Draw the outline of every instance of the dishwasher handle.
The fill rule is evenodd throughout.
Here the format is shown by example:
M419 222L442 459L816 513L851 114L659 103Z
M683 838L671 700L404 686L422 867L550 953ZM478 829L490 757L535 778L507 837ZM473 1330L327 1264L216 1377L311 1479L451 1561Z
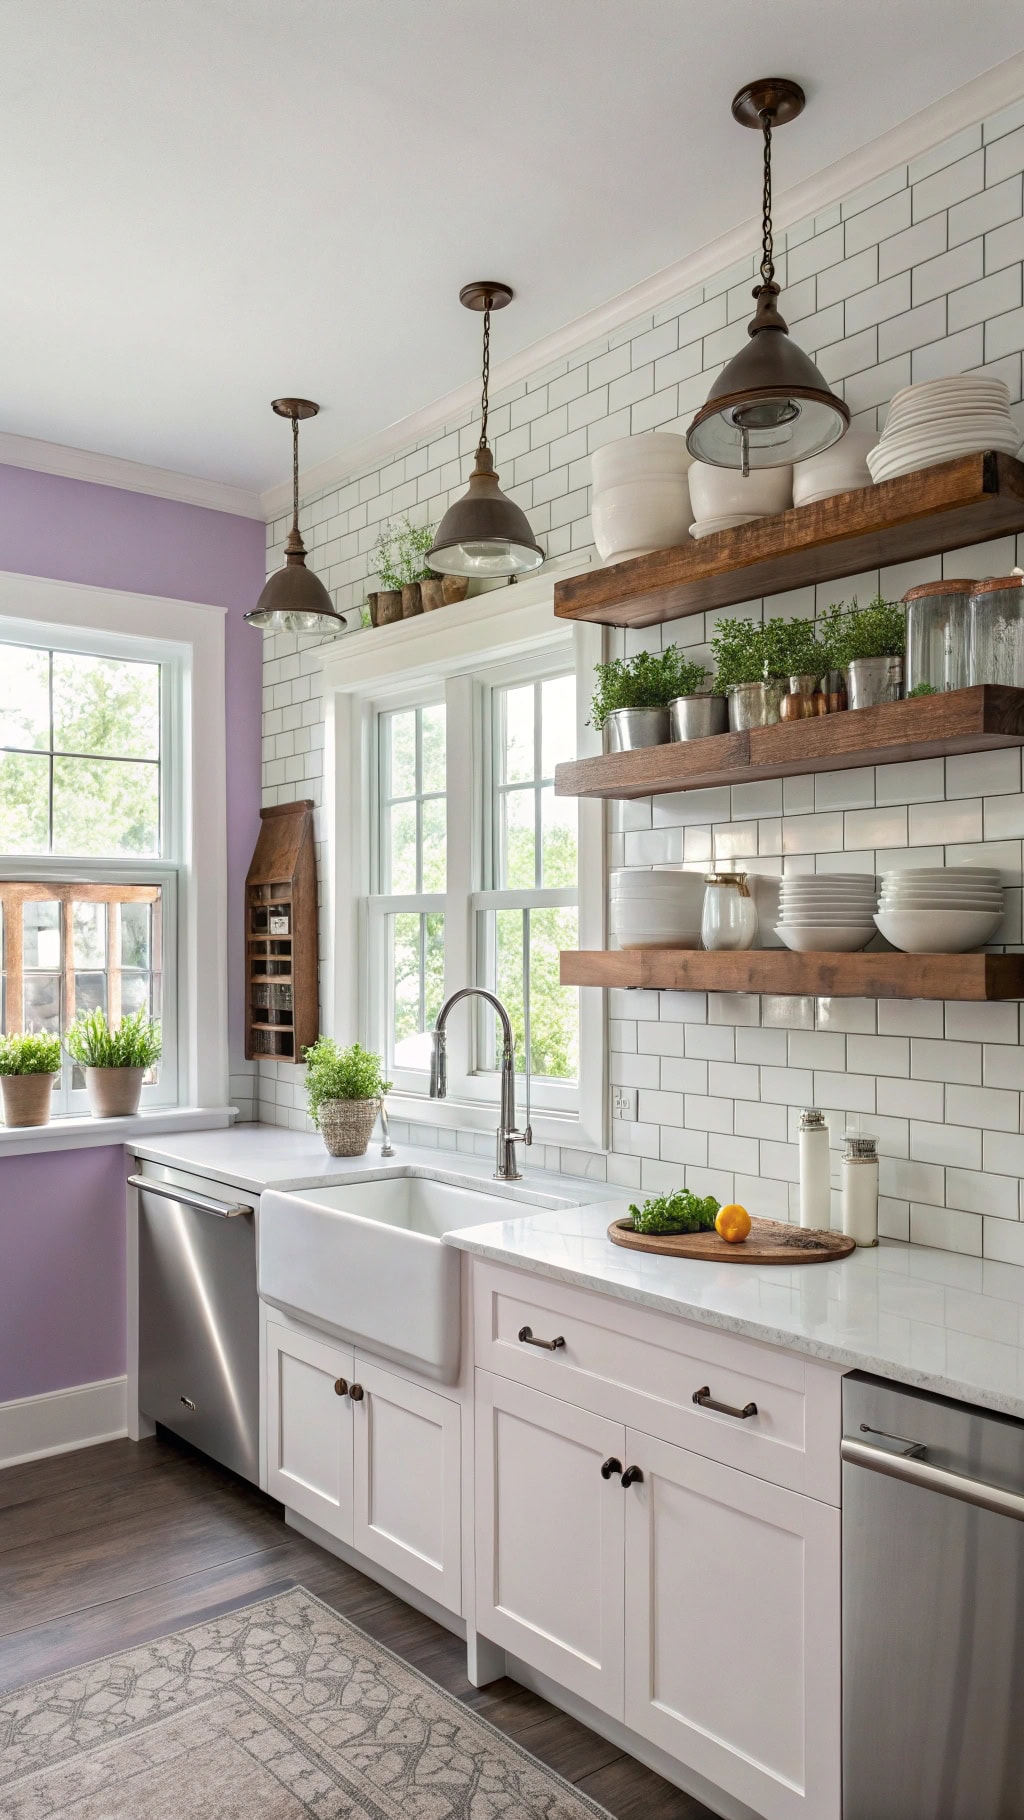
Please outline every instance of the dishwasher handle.
M996 1514L1024 1522L1024 1494L982 1482L906 1453L894 1453L844 1435L841 1442L841 1458L845 1463L877 1472L905 1483L949 1497Z
M227 1204L182 1189L172 1184L168 1184L140 1175L130 1175L127 1184L142 1191L177 1202L182 1205L220 1218L232 1218L253 1211L247 1204Z

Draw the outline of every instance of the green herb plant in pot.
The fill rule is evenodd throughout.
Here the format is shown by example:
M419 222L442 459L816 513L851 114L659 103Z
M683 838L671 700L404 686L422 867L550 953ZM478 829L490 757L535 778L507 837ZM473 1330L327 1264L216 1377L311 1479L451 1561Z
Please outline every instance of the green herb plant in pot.
M617 659L595 666L596 687L592 702L590 725L602 732L605 752L614 752L669 743L670 735L669 703L686 694L696 678L703 680L703 666L694 665L675 645L658 652L641 651L630 659Z
M679 692L669 703L670 737L674 743L716 735L727 730L728 712L725 696L709 688L708 673L703 663L696 661L685 661L680 665L678 678Z
M845 676L850 709L862 709L897 701L902 697L906 638L906 609L901 602L888 602L879 595L864 608L858 607L856 597L849 606L842 603L833 604L818 620L818 630L828 656L828 669L842 671Z
M320 1036L315 1044L305 1049L307 1103L310 1117L322 1134L327 1152L333 1156L359 1156L366 1152L377 1116L391 1083L384 1079L380 1057L357 1043L341 1050L332 1039Z
M98 1009L79 1015L65 1035L65 1048L72 1061L83 1069L92 1112L98 1118L132 1116L138 1109L145 1075L159 1060L162 1051L161 1026L141 1009L123 1018L117 1027L111 1027L104 1012Z
M727 697L729 727L733 732L776 724L781 718L781 702L787 686L789 653L780 630L788 623L779 619L764 624L748 619L721 619L709 644L715 664L715 689Z
M41 1126L49 1123L54 1082L61 1070L61 1043L58 1035L27 1032L0 1037L0 1087L2 1091L4 1122L9 1127Z

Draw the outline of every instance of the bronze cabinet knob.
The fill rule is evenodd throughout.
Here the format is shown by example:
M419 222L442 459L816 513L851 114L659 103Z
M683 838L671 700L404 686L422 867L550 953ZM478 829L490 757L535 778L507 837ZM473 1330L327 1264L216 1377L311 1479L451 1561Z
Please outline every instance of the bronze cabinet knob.
M359 1383L353 1383L349 1388L348 1394L353 1402L358 1402L363 1400L364 1396L364 1389Z
M634 1483L642 1483L644 1478L643 1471L634 1465L630 1465L622 1475L621 1482L623 1489L627 1488Z
M342 1376L335 1380L334 1387L335 1394L339 1396L344 1396L349 1388L347 1382Z
M621 1461L614 1457L609 1457L602 1465L600 1469L601 1475L603 1479L608 1480L617 1473L621 1474L622 1470L622 1465Z

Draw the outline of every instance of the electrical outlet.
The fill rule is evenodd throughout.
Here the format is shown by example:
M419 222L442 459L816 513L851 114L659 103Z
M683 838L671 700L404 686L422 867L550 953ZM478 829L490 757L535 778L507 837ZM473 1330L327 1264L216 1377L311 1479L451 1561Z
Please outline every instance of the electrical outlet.
M612 1090L612 1112L614 1118L629 1121L636 1121L638 1116L638 1094L636 1088L615 1086Z

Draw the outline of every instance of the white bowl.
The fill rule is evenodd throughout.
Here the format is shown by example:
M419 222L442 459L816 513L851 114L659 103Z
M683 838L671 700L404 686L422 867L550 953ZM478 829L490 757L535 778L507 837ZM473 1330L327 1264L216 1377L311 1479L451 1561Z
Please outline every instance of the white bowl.
M916 909L912 911L881 911L873 918L878 930L895 947L907 953L958 953L983 947L992 938L1002 919L1001 912L934 911Z
M808 924L797 926L778 924L775 931L787 947L796 952L851 952L863 949L873 937L874 928L860 925L818 925Z
M594 540L603 561L619 561L660 548L676 546L684 542L692 519L686 476L691 459L683 436L670 432L651 432L611 441L596 449L591 458L593 486L591 517Z
M692 538L699 539L733 528L755 522L762 514L739 513L723 515L712 519L696 519L690 527L689 533Z
M851 428L839 441L823 453L796 464L793 473L793 505L809 503L844 491L858 489L871 483L866 461L867 454L878 442L878 432Z
M609 888L611 897L625 897L661 901L666 898L685 898L698 903L703 902L704 888L704 872L695 872L618 868L611 871Z
M940 398L957 399L974 396L1009 404L1009 392L1005 382L996 378L971 374L942 377L900 388L890 400L890 410L909 401L933 400Z
M845 909L811 906L792 908L784 907L779 912L779 920L788 924L813 923L826 923L846 924L861 923L870 924L875 913L875 906L871 904L862 908L848 905Z
M999 868L964 865L955 866L890 868L881 874L883 883L893 880L922 879L951 880L957 882L1000 881L1002 876Z
M729 514L745 514L757 517L776 514L786 510L792 503L793 470L791 466L755 469L746 477L737 469L719 467L694 461L688 472L689 490L695 518L699 522Z

